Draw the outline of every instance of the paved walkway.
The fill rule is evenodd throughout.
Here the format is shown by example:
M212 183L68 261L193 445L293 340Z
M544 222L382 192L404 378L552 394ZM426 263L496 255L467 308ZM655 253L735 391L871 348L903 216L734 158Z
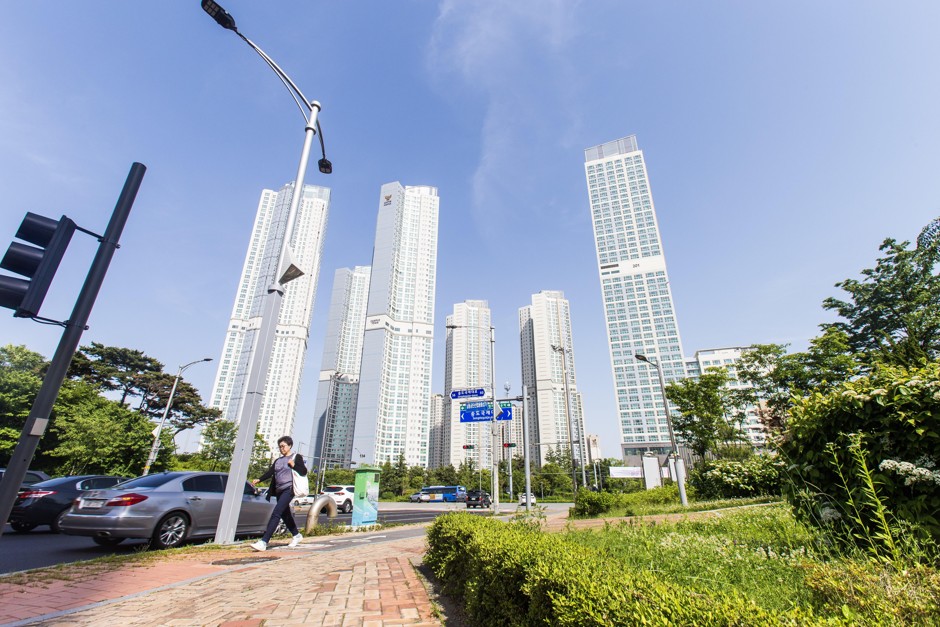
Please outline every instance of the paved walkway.
M411 560L419 560L427 546L424 537L384 542L369 542L359 535L309 537L296 549L275 548L260 554L242 546L229 550L197 552L184 556L171 556L141 564L85 568L78 565L62 570L65 578L36 583L31 576L15 575L8 581L0 580L0 625L156 625L177 626L212 625L231 627L301 625L385 627L390 625L435 626L442 624L433 614L428 593L415 571ZM320 552L326 542L349 543L340 550Z
M430 595L414 569L426 550L425 536L387 541L383 537L386 532L308 537L297 548L287 548L287 539L275 541L269 550L260 554L242 544L223 549L154 554L146 561L117 564L71 564L60 568L31 571L0 578L0 625L84 626L89 625L265 627L292 625L385 627L398 626L441 626L431 604ZM568 514L564 509L549 513L546 527L554 530L564 527ZM339 550L324 550L341 543Z

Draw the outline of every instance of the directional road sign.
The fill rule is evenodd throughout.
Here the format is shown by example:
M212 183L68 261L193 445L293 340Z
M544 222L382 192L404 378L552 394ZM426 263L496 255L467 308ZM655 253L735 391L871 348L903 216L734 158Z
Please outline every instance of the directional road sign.
M481 397L485 395L485 388L476 388L474 389L459 389L451 391L451 399L456 400L456 399L465 398Z
M492 421L493 417L492 401L474 401L476 402L460 403L460 422L487 422ZM496 420L512 420L512 406L510 402L500 402L501 413Z

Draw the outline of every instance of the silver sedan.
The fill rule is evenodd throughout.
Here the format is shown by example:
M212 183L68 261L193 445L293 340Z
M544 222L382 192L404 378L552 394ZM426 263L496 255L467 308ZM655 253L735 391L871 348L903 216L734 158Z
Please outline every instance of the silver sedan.
M67 535L89 536L98 544L106 546L115 545L128 538L145 538L153 548L175 547L190 539L212 537L216 533L227 477L227 473L187 472L158 473L132 479L105 490L92 490L82 494L61 521L60 528ZM236 531L237 535L260 535L264 530L274 506L273 502L266 501L258 490L246 482Z

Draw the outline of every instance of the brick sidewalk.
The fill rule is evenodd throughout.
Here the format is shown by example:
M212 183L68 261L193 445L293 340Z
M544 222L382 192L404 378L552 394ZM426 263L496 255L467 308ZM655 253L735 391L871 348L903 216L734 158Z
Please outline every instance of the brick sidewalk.
M278 549L259 554L241 546L230 551L207 552L142 564L130 564L102 572L83 573L79 567L68 579L34 583L4 583L0 579L0 625L161 625L174 626L215 625L229 627L300 625L385 627L394 625L437 626L441 624L432 612L428 593L412 567L412 560L420 560L427 545L424 536L365 545L345 536L350 546L322 553L316 550L337 537L307 538L298 549ZM246 565L218 564L226 560L276 558Z

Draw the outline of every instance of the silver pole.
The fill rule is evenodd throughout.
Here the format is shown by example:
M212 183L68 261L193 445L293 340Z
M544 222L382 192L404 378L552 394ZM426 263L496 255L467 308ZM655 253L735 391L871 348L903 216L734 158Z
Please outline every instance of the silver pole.
M212 361L212 358L202 358L204 359L194 361L179 367L178 372L174 380L161 420L156 428L154 432L154 441L142 474L148 475L151 467L154 462L161 447L161 442L160 437L172 405L179 381L184 370L197 363Z
M499 514L499 507L498 460L496 454L497 430L497 414L499 410L496 391L495 364L495 328L490 324L491 344L491 376L493 413L491 421L491 449L492 479L491 483L493 496L493 514Z
M522 428L523 432L523 451L525 471L525 502L527 513L530 509L531 479L530 460L528 422L528 387L523 385L523 414L522 418L523 422Z
M657 373L660 389L672 451L671 456L676 469L674 480L677 482L680 496L680 501L683 506L687 506L688 504L685 488L685 480L684 463L679 456L678 451L677 442L674 434L668 402L665 391L665 382L663 373L660 364L652 361L644 355L636 354L635 358L648 364L654 367ZM679 468L681 462L683 467Z
M305 128L305 138L284 233L275 280L269 288L263 302L261 327L258 332L249 363L249 374L244 393L239 403L237 436L217 529L214 541L218 544L230 544L234 542L236 526L259 418L264 398L264 389L275 340L278 321L286 284L292 277L282 277L290 252L290 239L301 199L309 154L315 133L317 115L321 105L315 101L310 103L310 115Z

